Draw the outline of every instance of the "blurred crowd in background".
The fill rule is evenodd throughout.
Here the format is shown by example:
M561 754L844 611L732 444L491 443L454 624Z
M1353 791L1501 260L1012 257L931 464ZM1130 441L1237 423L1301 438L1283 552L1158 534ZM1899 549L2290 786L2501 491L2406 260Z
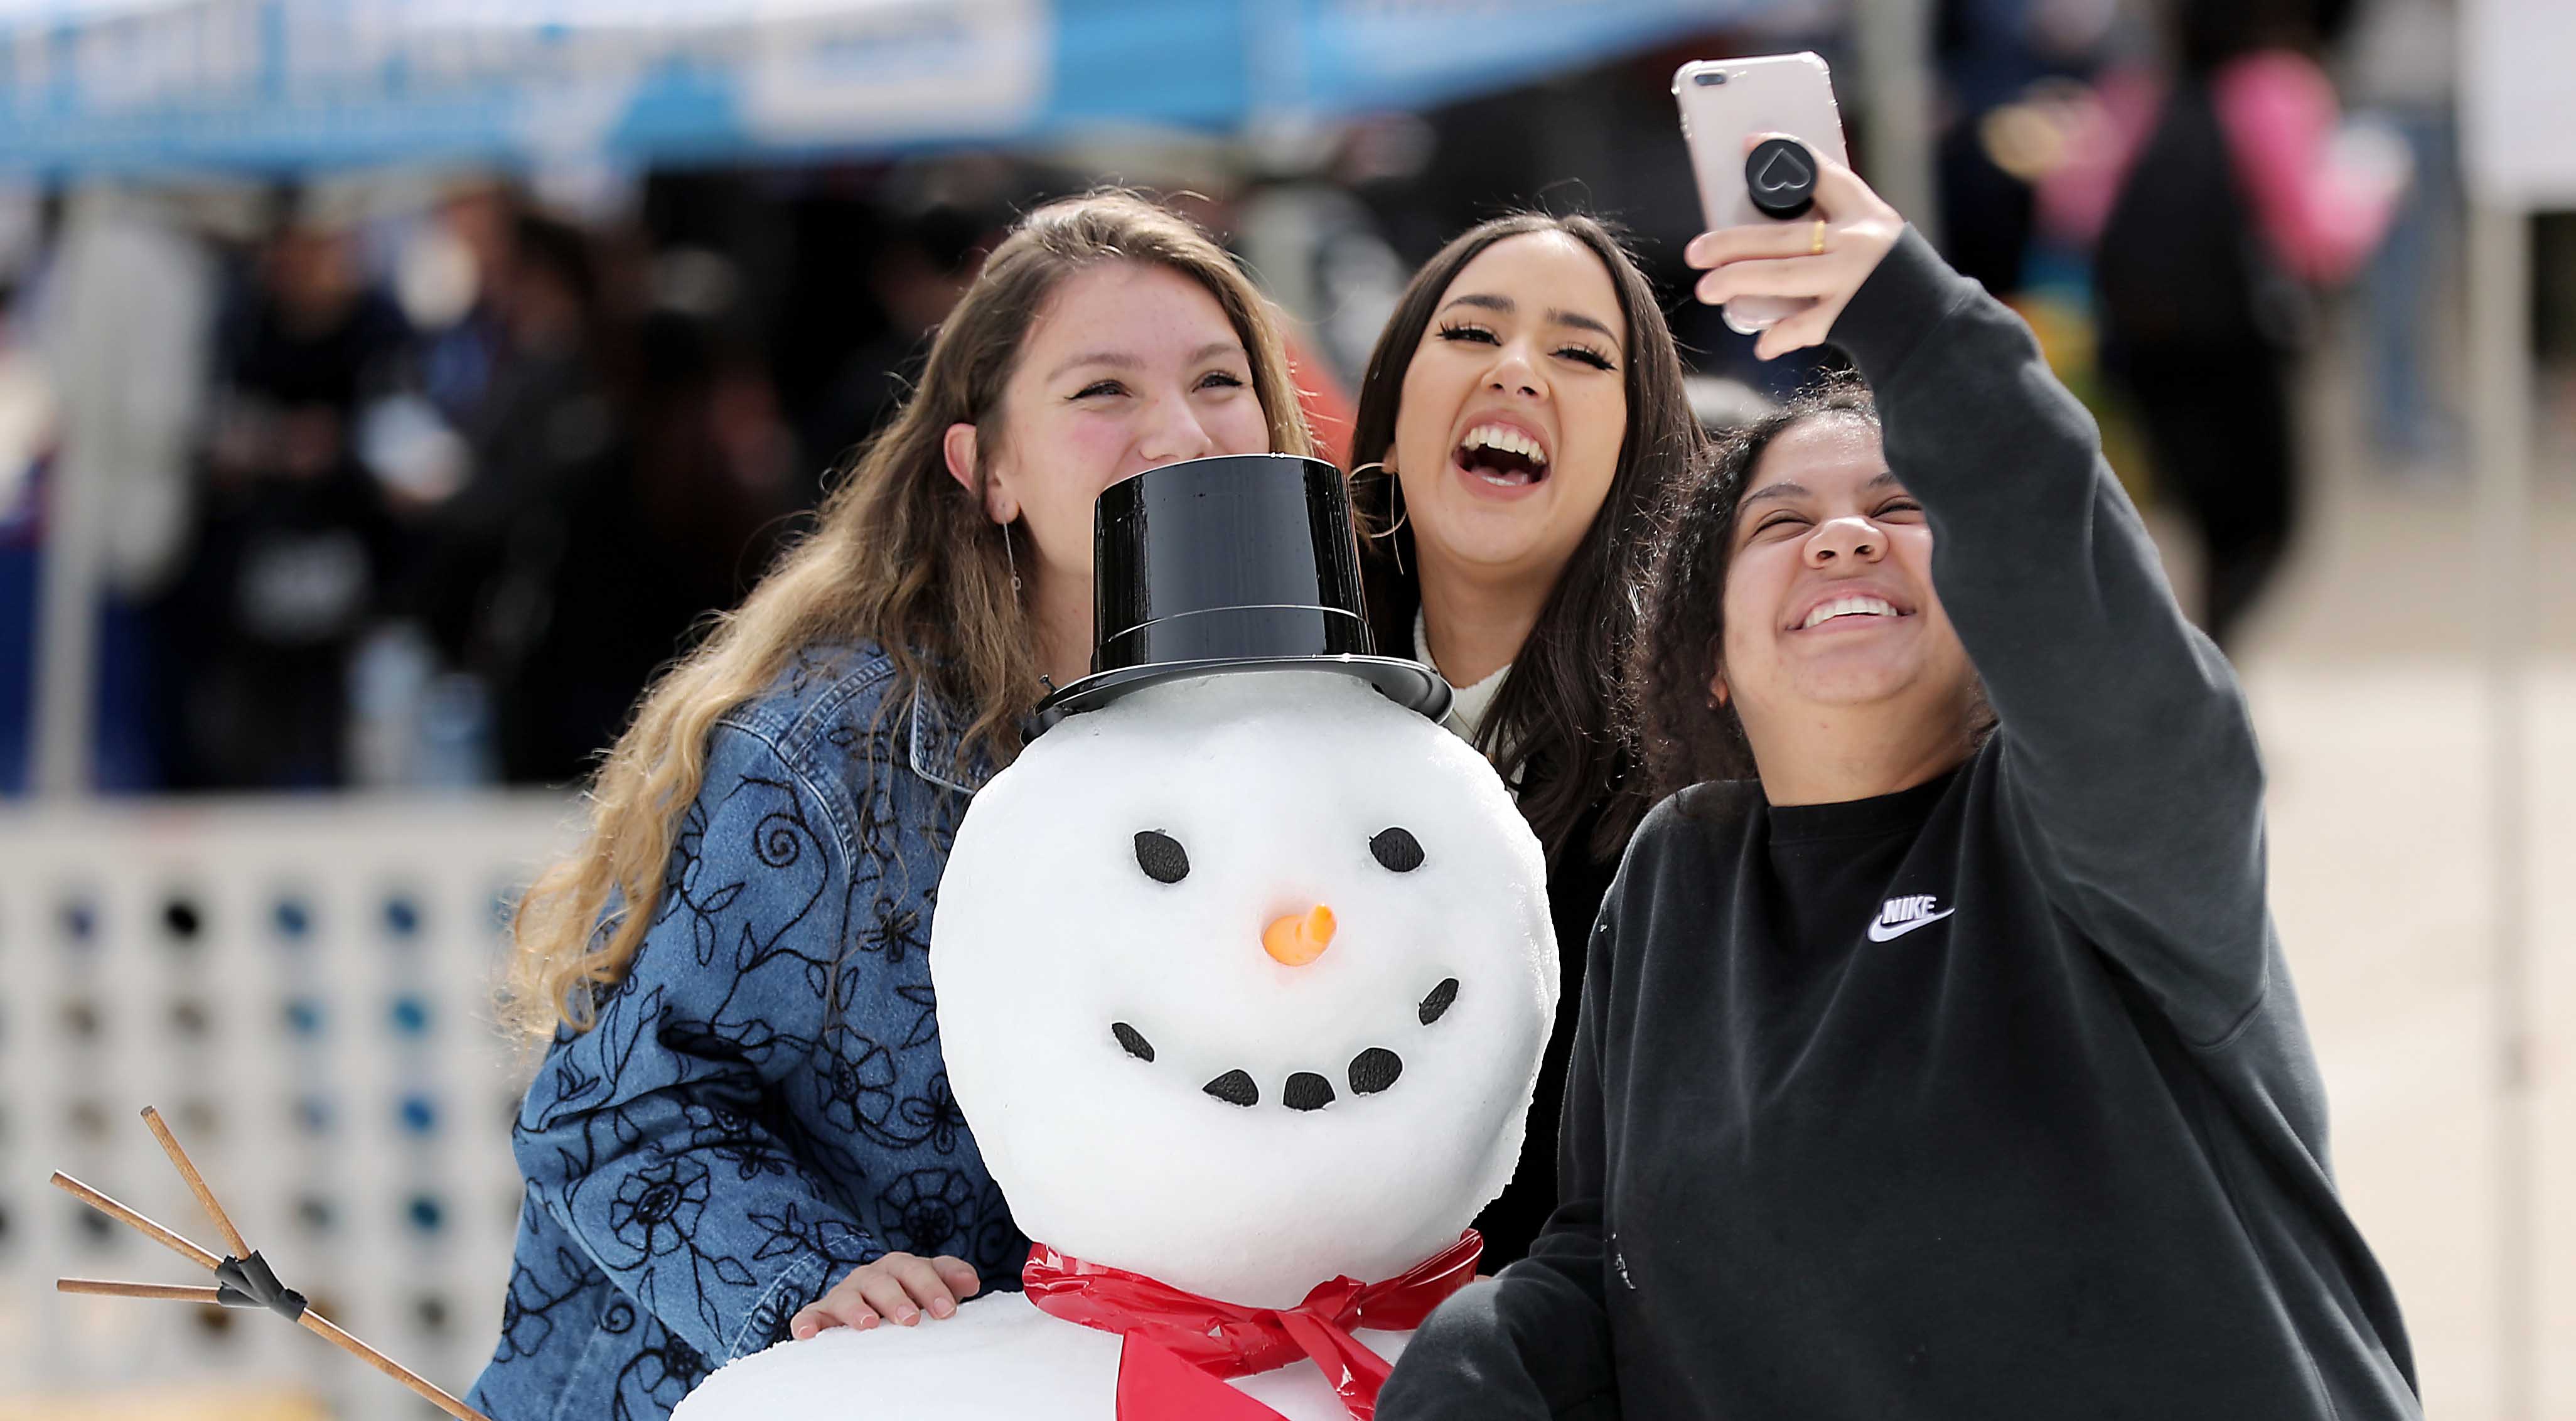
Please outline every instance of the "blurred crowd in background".
M48 476L68 440L113 440L95 783L112 793L577 783L657 668L743 592L902 391L930 333L1015 212L1106 179L1171 194L1237 250L1301 330L1300 375L1326 439L1411 268L1467 224L1513 205L1586 209L1622 222L1663 290L1715 421L1812 376L1813 360L1762 366L1688 291L1680 250L1700 221L1667 85L1681 59L1813 48L1850 73L1847 15L1812 3L1583 72L1427 112L1356 120L1286 143L1139 135L1035 153L950 152L789 166L367 174L265 183L22 189L0 197L0 791L25 789ZM1937 232L1949 259L2026 312L2071 385L2097 409L2123 477L2199 533L2204 570L2185 598L2226 642L2292 541L2298 511L2297 362L2329 332L2353 344L2384 477L2466 487L2457 381L2460 222L2450 0L1942 0L1938 17ZM2576 352L2576 232L2543 223L2539 322L2545 364ZM1871 115L1848 80L1841 88L1857 166L1869 176Z

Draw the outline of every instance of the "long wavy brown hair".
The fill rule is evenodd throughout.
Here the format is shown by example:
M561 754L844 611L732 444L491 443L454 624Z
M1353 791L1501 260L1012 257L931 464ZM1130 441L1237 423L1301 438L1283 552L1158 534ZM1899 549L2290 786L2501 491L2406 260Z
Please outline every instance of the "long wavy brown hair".
M1699 460L1706 440L1689 406L1679 354L1651 284L1607 225L1589 216L1525 212L1488 220L1451 241L1412 278L1371 357L1359 396L1352 447L1355 474L1381 464L1393 444L1405 375L1451 283L1471 260L1499 241L1534 232L1571 236L1601 261L1611 280L1629 333L1623 359L1627 421L1619 459L1603 505L1562 572L1480 728L1478 746L1507 778L1522 777L1520 806L1553 863L1569 850L1596 860L1615 859L1649 803L1627 786L1627 741L1619 722L1619 674L1637 622L1631 592L1643 571L1638 555L1660 492ZM1353 478L1354 506L1365 528L1371 617L1382 651L1411 656L1413 620L1420 603L1418 566L1396 479L1384 475Z
M1006 432L1002 396L1028 336L1062 282L1075 273L1116 260L1156 263L1197 281L1213 296L1243 342L1275 452L1313 452L1273 309L1226 252L1190 221L1134 192L1107 189L1036 208L1000 243L933 341L918 387L887 427L857 452L824 499L814 529L781 557L738 609L720 618L698 648L660 676L595 774L589 793L589 832L576 850L549 868L523 896L514 918L515 949L501 1008L510 1026L538 1038L594 1025L598 992L621 981L654 915L680 817L702 788L709 736L718 719L763 691L801 647L868 641L893 660L897 689L927 686L966 722L958 758L1005 765L1020 751L1020 727L1043 694L1031 615L1014 588L1007 540L1025 532L991 525L979 493L963 489L947 470L942 441L951 424L974 423L987 462Z

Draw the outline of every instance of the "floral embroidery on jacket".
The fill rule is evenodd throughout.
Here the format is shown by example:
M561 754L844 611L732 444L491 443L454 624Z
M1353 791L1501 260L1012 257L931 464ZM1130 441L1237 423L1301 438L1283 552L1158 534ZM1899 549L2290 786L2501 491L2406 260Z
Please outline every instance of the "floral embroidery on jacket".
M790 1317L854 1267L890 1250L964 1256L992 1287L1013 1288L1027 1248L975 1148L940 1057L928 959L935 882L976 774L961 768L948 721L925 693L899 697L889 661L871 648L820 648L798 655L768 693L724 718L711 738L705 784L682 820L651 927L628 975L601 996L594 1030L558 1036L530 1087L513 1135L527 1187L499 1345L470 1400L497 1421L664 1418L714 1366L782 1340Z

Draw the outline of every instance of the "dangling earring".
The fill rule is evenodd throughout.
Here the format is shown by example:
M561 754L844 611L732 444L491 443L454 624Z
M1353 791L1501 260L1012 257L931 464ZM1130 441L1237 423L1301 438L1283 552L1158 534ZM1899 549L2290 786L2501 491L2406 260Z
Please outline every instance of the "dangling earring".
M991 498L991 476L988 470L979 467L974 492L977 506L980 512L1000 529L1012 585L1015 595L1023 591L1022 580L1016 569L1016 563L1010 530L1016 519L1006 520L996 517Z
M1016 562L1011 533L1012 524L999 524L1005 551L1006 565L1009 569L1016 603L1023 593L1023 582L1016 569ZM1053 695L1059 689L1048 673L1041 671L1038 678L1047 695Z

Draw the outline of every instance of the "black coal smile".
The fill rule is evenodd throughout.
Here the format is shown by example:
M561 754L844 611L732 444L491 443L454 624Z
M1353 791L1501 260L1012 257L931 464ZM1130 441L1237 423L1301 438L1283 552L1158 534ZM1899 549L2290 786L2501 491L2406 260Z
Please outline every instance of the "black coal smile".
M1375 1095L1392 1087L1401 1076L1405 1064L1394 1050L1374 1045L1355 1054L1344 1068L1344 1081L1354 1095ZM1303 1112L1325 1108L1337 1098L1333 1082L1313 1071L1296 1071L1285 1079L1279 1101L1290 1109ZM1249 1108L1261 1103L1260 1087L1248 1070L1237 1068L1222 1073L1202 1086L1205 1093L1226 1103ZM1440 1019L1454 1003L1460 986L1456 978L1444 978L1419 1003L1416 1017L1427 1027ZM1110 1033L1127 1054L1151 1065L1157 1054L1151 1042L1130 1023L1113 1021Z

